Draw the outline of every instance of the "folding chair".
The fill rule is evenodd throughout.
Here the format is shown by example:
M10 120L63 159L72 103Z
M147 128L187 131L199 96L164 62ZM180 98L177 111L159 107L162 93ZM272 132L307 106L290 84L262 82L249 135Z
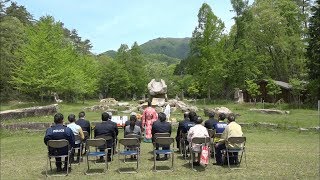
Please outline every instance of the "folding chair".
M68 141L64 139L60 140L49 140L47 143L48 151L48 155L46 169L46 175L48 178L48 164L50 164L50 169L52 173L52 167L51 162L56 162L55 158L61 158L61 163L64 162L65 164L65 158L69 159L67 161L67 163L66 174L60 175L62 174L50 175L53 176L67 176L69 172L69 166L71 166L70 161L70 156L72 149L70 146ZM50 148L56 149L61 148L63 148L66 147L68 148L68 153L65 155L58 155L50 154ZM51 160L51 158L54 158L54 161Z
M187 143L187 133L182 133L181 131L180 142L180 151L186 161L187 159L188 149L187 145L186 141Z
M90 138L89 135L90 134L86 131L83 131L84 136L84 140L82 142L82 155L85 155L86 153L86 140ZM83 156L81 156L81 161L83 158ZM83 149L83 148L85 148L84 152Z
M208 129L208 133L210 138L210 149L214 151L211 151L211 157L214 157L215 153L214 142L214 137L216 130L210 129Z
M86 175L98 174L96 173L90 173L88 172L90 169L89 163L90 161L94 161L94 162L98 159L96 158L104 157L105 161L106 168L105 166L104 171L104 172L108 169L107 152L105 148L103 153L103 151L101 152L97 150L102 148L102 147L106 148L106 140L102 138L97 138L99 139L87 139L86 144L87 154L86 152L87 164L87 172L85 172ZM88 159L91 157L96 157L93 159ZM93 149L95 150L92 150Z
M79 162L75 163L78 165L80 165L80 161L82 160L80 160L82 157L82 151L83 145L80 135L75 135L74 138L75 136L75 141L80 141L79 145L78 147L74 147L72 153L73 154L72 158L73 158L71 162L74 160L74 156L76 155L78 156L79 154ZM78 151L80 152L76 154L77 151Z
M121 173L137 173L138 171L139 164L140 146L140 140L137 138L123 138L125 139L120 139L118 145L118 153L119 167L118 172ZM133 155L137 157L136 160L136 167L135 171L121 171L120 164L121 159L120 158L121 155L124 156L123 162L126 163L126 156L133 156ZM122 151L121 151L120 147L120 143L124 147Z
M108 142L112 141L112 143L111 147L106 147L106 149L108 152L111 151L111 155L110 157L112 162L113 160L114 150L116 146L116 138L115 140L112 136L108 135L98 135L100 136L96 136L95 139L100 138L102 138L106 140L106 144L108 144Z
M94 129L97 124L101 123L101 121L95 121L91 122L91 131L90 135L91 137L89 138L93 138L94 130Z
M210 137L196 137L192 138L190 145L189 143L190 149L190 155L189 164L191 164L191 168L196 171L197 170L193 168L193 164L194 154L197 153L201 153L202 148L201 146L205 145L209 146L209 150L208 154L210 155ZM201 145L199 149L199 150L194 149L193 146L195 144ZM209 160L210 162L210 157Z
M156 167L156 156L157 154L161 155L170 155L172 159L172 165L170 169L169 170L170 171L173 171L174 163L174 138L170 137L156 137L155 140L155 144L159 144L160 148L162 146L169 146L169 149L167 150L156 150L156 146L154 146L154 171L168 171L168 170L157 170ZM172 148L171 146L172 143Z
M246 161L245 146L246 141L246 137L229 137L226 141L226 149L225 153L227 157L227 160L229 169L231 169L230 166L230 157L239 158L235 156L234 153L237 153L239 157L239 153L241 152L241 154L239 162L235 162L237 163L235 164L239 167L241 163L243 155L245 159L245 163L247 167ZM231 152L234 155L230 156ZM236 147L232 147L232 146L236 145ZM235 160L237 161L237 159Z

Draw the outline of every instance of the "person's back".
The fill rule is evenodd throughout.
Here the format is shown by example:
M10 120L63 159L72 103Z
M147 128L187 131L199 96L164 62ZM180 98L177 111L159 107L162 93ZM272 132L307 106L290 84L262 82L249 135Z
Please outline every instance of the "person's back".
M140 138L141 134L141 128L138 126L136 124L137 119L135 115L131 115L130 118L129 123L130 121L130 124L126 126L125 125L125 129L124 136L125 136L129 134L135 134L139 136Z
M75 124L75 116L74 114L70 114L68 117L69 124L66 126L69 127L71 129L74 135L79 135L82 140L84 139L84 135L82 129L79 125ZM75 142L75 144L79 144L80 142L80 140L79 140Z
M198 117L196 113L192 111L192 112L189 113L189 121L186 121L183 125L182 131L183 133L187 133L191 127L195 126L196 123L194 122L196 121Z
M154 138L154 135L157 133L169 133L171 135L172 128L170 123L165 121L167 120L165 113L161 112L158 114L159 120L155 121L152 126L152 137ZM170 146L162 146L163 151L164 150L166 150L170 149ZM160 146L158 145L160 144L156 144L156 150L158 150ZM156 159L159 160L160 158L159 154L158 153ZM164 158L166 159L168 158L166 154ZM153 139L153 143L155 140L155 139Z
M183 120L179 122L176 136L177 148L180 148L180 138L181 138L180 136L182 132L183 127L184 129L184 124L190 121L189 118L189 112L185 112L184 114L184 118Z
M88 133L89 138L90 136L91 130L91 126L89 121L87 120L85 120L85 111L84 113L83 111L79 113L79 118L75 123L81 127L83 131L87 131Z
M227 116L223 113L219 114L219 119L218 123L214 124L213 129L216 130L216 134L222 134L224 131L227 125L228 124L224 121L226 117ZM220 139L219 137L215 137L214 140L214 142L218 142Z
M208 129L213 129L215 124L219 122L215 119L214 120L215 113L214 112L210 112L209 114L209 118L206 122L205 120L205 125L204 126Z
M74 147L75 142L74 139L74 135L71 129L64 125L63 124L63 116L61 113L57 113L54 117L54 119L55 125L52 126L47 129L46 132L44 139L44 142L47 146L48 141L51 140L60 140L64 139L69 141L70 147ZM52 155L64 155L68 154L68 147L66 146L67 147L57 148L49 148L49 154ZM61 161L61 158L56 158L56 161L57 171L61 171L62 170L61 165L62 165ZM64 169L65 171L68 166L67 163L65 162L65 165ZM67 157L66 159L65 161L67 161Z

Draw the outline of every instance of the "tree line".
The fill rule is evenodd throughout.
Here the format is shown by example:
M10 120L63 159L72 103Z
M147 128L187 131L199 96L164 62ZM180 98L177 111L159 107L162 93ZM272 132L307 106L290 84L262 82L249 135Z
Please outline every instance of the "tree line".
M0 99L2 102L17 98L39 100L52 100L52 93L58 93L60 98L69 101L75 101L87 98L96 98L99 94L103 97L113 97L118 99L131 98L139 98L147 94L147 83L152 79L164 79L168 86L168 94L170 98L174 96L215 99L219 98L227 99L231 98L235 88L247 89L253 97L257 95L257 81L263 79L277 80L289 82L293 85L295 92L299 95L303 89L308 89L310 102L320 98L319 47L319 0L313 3L307 0L255 0L251 6L247 0L231 0L235 15L234 19L235 23L227 34L224 24L214 13L209 5L204 3L199 10L198 17L198 24L192 33L190 41L190 52L186 58L182 60L158 54L146 54L142 52L140 47L136 42L130 47L124 43L120 47L113 58L104 54L94 55L91 51L92 46L90 40L83 40L76 31L65 28L62 22L57 22L52 16L44 16L36 21L24 7L12 1L0 1L1 67L0 81L1 89Z

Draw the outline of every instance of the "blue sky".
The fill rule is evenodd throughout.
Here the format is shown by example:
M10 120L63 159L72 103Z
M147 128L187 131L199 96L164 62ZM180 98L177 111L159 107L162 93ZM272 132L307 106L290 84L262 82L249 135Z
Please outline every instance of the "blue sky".
M156 38L161 37L177 37L175 38L191 37L192 32L197 24L197 16L199 9L204 2L210 5L215 15L219 17L225 24L227 33L234 23L233 19L234 13L230 11L232 7L229 0L212 0L208 1L198 0L14 0L20 5L24 5L36 20L41 16L50 15L54 17L56 21L61 21L69 30L76 29L80 37L84 39L89 39L93 45L92 52L98 54L108 50L117 50L121 44L127 44L130 48L135 40L139 45Z

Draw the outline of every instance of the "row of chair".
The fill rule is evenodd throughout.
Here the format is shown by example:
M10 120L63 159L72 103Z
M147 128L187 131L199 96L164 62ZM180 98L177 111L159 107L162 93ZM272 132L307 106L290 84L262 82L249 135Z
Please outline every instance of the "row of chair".
M138 135L131 134L120 140L115 142L111 147L107 147L106 145L108 141L112 140L112 136L100 136L93 139L89 138L82 142L79 147L70 149L70 146L67 140L50 140L46 146L54 148L59 148L67 146L70 150L67 155L58 156L50 155L48 152L48 157L46 170L46 174L48 177L48 164L50 164L50 168L52 172L51 159L58 157L63 158L68 157L68 164L70 164L70 155L73 150L79 149L81 160L83 153L86 156L87 170L84 174L90 175L96 173L90 173L90 162L96 162L98 158L103 157L104 161L103 163L105 166L102 172L108 171L108 151L110 152L112 161L113 159L114 149L118 144L118 148L117 155L118 153L119 170L118 168L119 173L133 173L138 172L141 150L140 145L141 139ZM159 171L156 163L161 163L161 161L157 161L156 158L157 154L162 155L169 155L171 159L171 167L167 170L174 171L174 138L170 137L170 133L157 133L154 137L153 147L154 171ZM212 139L218 135L212 132L209 137L203 138L193 138L191 143L205 145L209 146L209 155L212 148L214 151L213 143ZM228 161L228 165L230 169L229 156L229 152L242 152L239 164L241 163L242 156L245 151L245 145L240 149L229 149L227 148L225 153L227 157ZM132 171L122 171L121 162L126 163L136 163L136 168ZM235 143L245 143L245 137L241 137L237 138L229 138L226 142ZM189 163L194 171L195 170L192 162L194 153L199 153L202 151L196 151L190 145L190 156ZM187 147L184 138L182 143L180 140L180 148L183 147L185 152L179 151L185 158L187 154ZM171 147L167 150L160 149L156 149L156 143L160 146L168 146ZM135 156L134 161L127 161L127 156ZM83 147L85 147L86 151L85 153L82 152ZM68 175L68 168L65 175ZM85 137L89 136L85 132ZM78 138L76 135L76 140L80 140ZM120 159L122 155L124 158ZM180 137L186 137L185 135ZM121 145L123 149L120 148Z
M239 166L240 166L242 159L243 155L245 155L245 149L246 137L230 137L230 138L226 140L226 147L227 147L222 153L223 155L222 160L227 159L227 163L229 168L231 168L229 159L229 155L233 153L241 153L240 155ZM217 138L221 138L222 133L216 133L216 130L210 129L208 129L208 131L209 137L197 138L193 138L190 143L193 144L198 144L205 145L209 147L209 153L207 154L211 155L211 150L214 156L215 156L216 152L215 151L215 144L214 139ZM195 151L192 147L187 145L187 133L180 132L180 150L180 154L183 155L184 159L186 160L188 156L188 148L190 153L189 163L190 163L193 170L195 170L192 162L194 153L199 153L202 151ZM232 148L228 148L228 144L242 144L241 148L235 148L237 149ZM244 156L245 160L245 165L246 163L246 156Z

